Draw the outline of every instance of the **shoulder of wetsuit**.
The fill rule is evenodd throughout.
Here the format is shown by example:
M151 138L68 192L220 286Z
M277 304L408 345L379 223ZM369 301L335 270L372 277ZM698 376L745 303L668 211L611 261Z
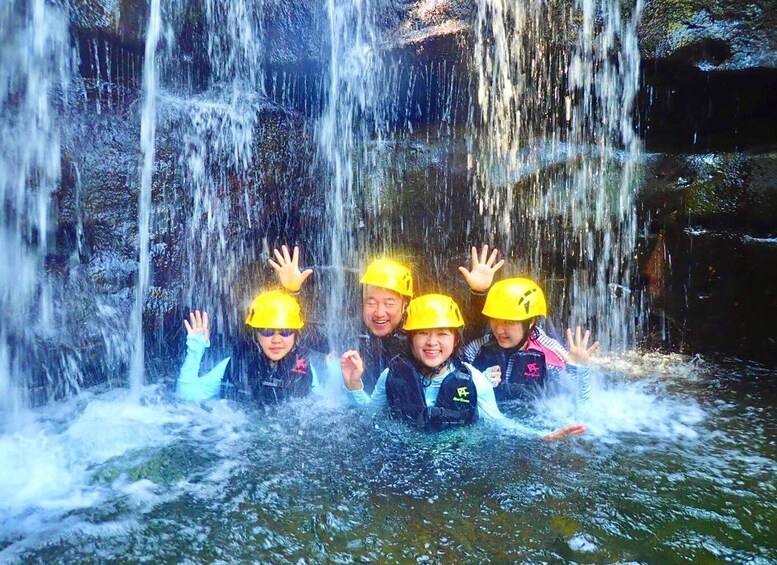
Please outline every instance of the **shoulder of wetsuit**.
M408 367L412 369L417 369L413 359L409 357L406 353L398 353L392 357L389 361L387 366L390 370L402 367Z
M469 366L461 359L461 358L457 357L450 360L455 370L465 375L470 379L472 379L472 372Z
M407 352L408 342L406 331L400 329L389 335L380 339L384 350L392 358L397 355Z
M563 347L561 340L560 334L552 323L547 318L543 318L543 325L536 325L533 331L533 336L538 339L542 333L547 337L548 337L559 343Z
M475 293L470 291L469 298L466 309L466 317L467 323L463 331L465 342L471 341L483 335L484 331L488 331L489 325L489 318L482 313L485 303L487 293Z

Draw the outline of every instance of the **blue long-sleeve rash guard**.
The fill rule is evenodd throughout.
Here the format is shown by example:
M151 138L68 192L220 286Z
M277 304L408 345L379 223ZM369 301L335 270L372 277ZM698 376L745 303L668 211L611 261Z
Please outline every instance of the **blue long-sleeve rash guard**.
M232 357L226 357L204 375L199 376L200 366L205 350L210 347L210 342L205 339L204 335L200 334L186 337L186 355L180 370L176 386L176 393L179 398L190 401L200 401L220 398L223 378ZM320 380L314 367L310 364L310 369L312 378L311 393L321 395L322 389Z

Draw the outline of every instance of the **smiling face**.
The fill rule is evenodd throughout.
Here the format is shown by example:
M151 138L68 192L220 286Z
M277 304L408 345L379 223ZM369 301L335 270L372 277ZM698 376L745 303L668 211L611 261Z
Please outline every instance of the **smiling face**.
M498 344L501 348L508 349L516 347L522 343L527 334L528 322L494 319L492 317L489 321L492 332Z
M405 307L404 299L399 293L383 288L365 284L363 299L363 319L369 330L374 335L380 337L389 335L399 327Z
M411 346L414 357L427 367L432 368L436 368L447 362L452 354L456 344L456 335L453 329L446 328L421 330L412 332Z
M291 350L295 343L297 333L293 333L287 337L283 337L278 331L274 331L272 335L268 337L261 335L257 330L256 335L256 339L264 354L272 361L278 361L284 358Z

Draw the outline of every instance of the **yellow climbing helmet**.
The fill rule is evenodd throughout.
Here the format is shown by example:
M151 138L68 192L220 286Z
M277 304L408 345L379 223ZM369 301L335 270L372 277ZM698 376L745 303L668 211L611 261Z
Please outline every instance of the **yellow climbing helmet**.
M410 270L406 267L392 260L383 258L374 260L368 267L366 271L359 281L363 284L371 285L391 290L396 292L403 296L413 297L413 279Z
M544 294L540 287L530 279L522 278L512 278L500 281L494 284L488 292L482 313L488 317L502 320L521 321L530 319L539 316L547 316L547 306Z
M245 323L254 328L281 329L301 329L304 325L299 304L294 297L279 291L270 291L258 295L252 303Z
M464 326L464 321L458 306L451 297L439 294L426 294L418 297L410 301L407 308L407 314L403 329L407 331L442 328L458 328Z

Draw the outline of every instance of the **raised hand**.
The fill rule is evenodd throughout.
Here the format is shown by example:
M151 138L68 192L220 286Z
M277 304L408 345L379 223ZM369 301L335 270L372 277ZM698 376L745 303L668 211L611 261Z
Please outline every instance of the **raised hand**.
M184 325L187 332L187 336L191 336L204 335L206 342L209 340L210 331L208 314L204 311L195 310L189 314L189 320L184 319Z
M363 388L362 381L362 376L364 372L364 363L358 352L354 350L349 350L344 353L340 362L343 375L344 384L349 391L355 391Z
M301 272L299 268L299 246L294 246L292 255L289 254L289 250L286 245L282 245L281 250L274 249L273 253L276 260L269 259L269 263L276 272L283 287L292 292L298 292L305 281L312 273L313 269L307 269Z
M470 270L460 265L459 270L470 287L473 292L485 292L491 287L495 273L506 263L503 259L497 262L498 250L494 248L489 256L488 252L489 245L484 245L479 257L477 248L473 245L471 252L472 265Z
M580 435L584 434L586 431L585 427L581 425L571 425L553 432L542 437L547 441L552 441L564 438L569 436Z
M577 325L574 336L571 329L567 328L566 332L567 348L569 352L564 359L566 363L577 365L587 365L592 354L600 348L600 343L596 340L589 348L588 344L592 333L587 328L581 338L581 327Z

